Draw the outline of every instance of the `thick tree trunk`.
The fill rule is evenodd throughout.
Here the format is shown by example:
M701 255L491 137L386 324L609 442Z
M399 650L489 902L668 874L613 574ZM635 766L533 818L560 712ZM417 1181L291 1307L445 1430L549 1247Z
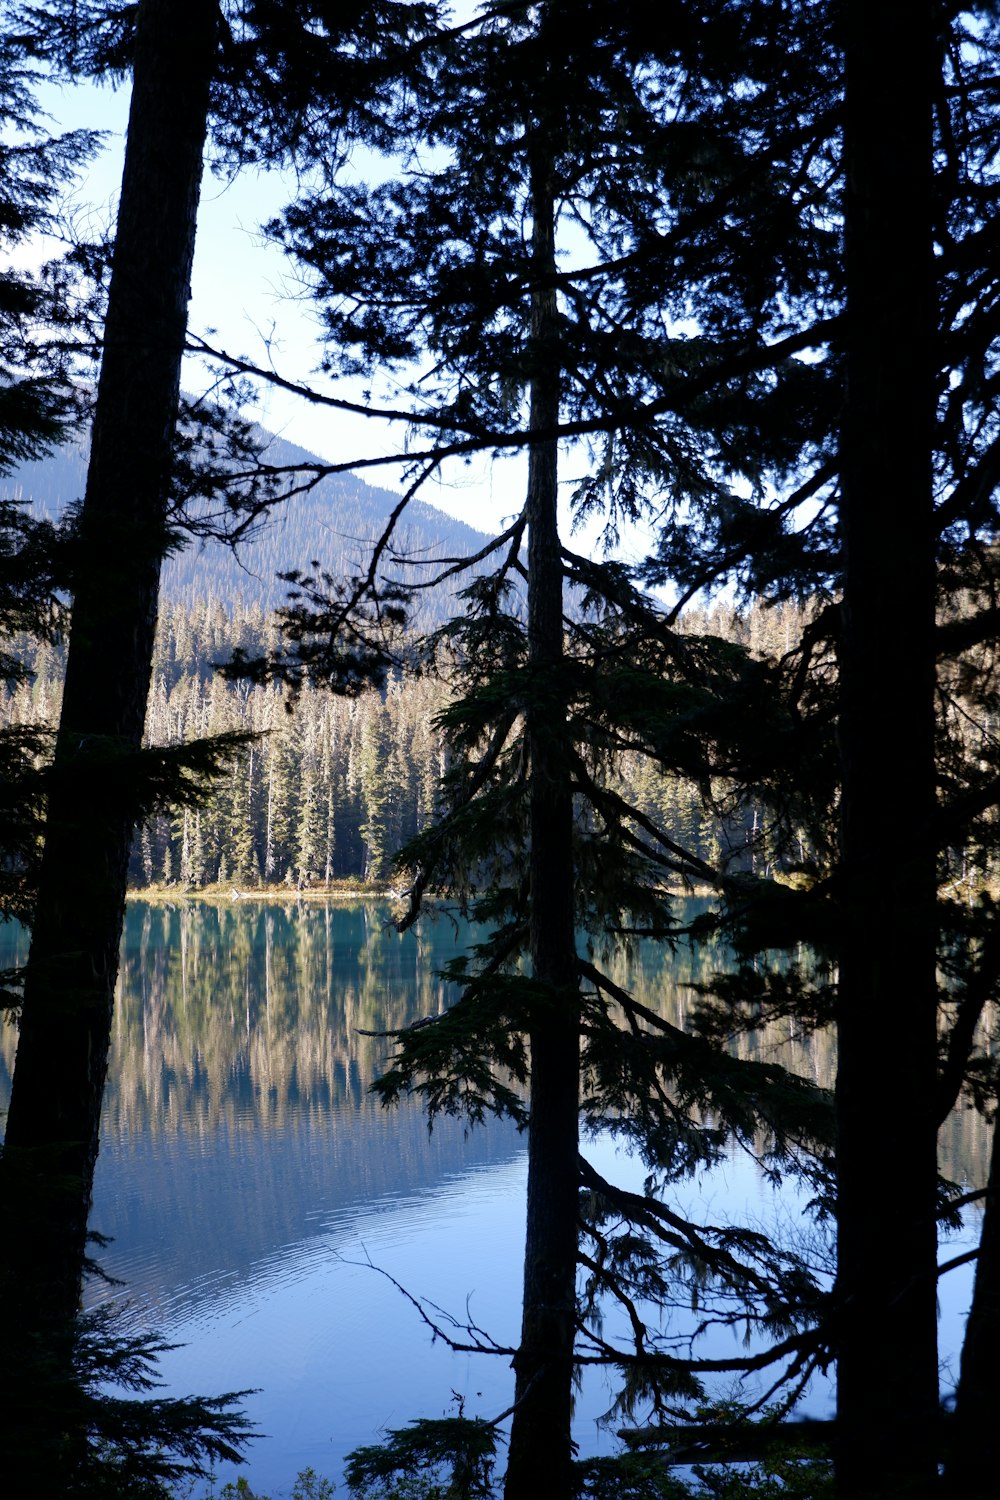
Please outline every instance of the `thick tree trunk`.
M936 1121L935 859L930 836L934 810L934 545L931 465L933 288L931 244L931 132L932 6L907 0L852 0L847 4L846 221L848 323L847 394L842 449L842 528L845 558L841 692L843 915L838 1021L838 1168L837 1481L843 1496L924 1496L935 1488L938 1401L936 1331ZM884 815L889 798L904 836L887 848ZM897 65L900 37L908 42L907 64Z
M529 455L528 631L531 681L526 730L530 765L530 941L533 975L548 991L533 1017L530 1036L531 1070L527 1211L522 1337L516 1361L516 1387L506 1483L506 1500L567 1500L573 1489L571 1427L578 1205L577 1167L579 1119L579 1016L575 950L572 803L566 747L567 725L563 656L562 567L557 516L557 444L553 439L534 444ZM533 431L553 430L558 420L560 387L555 291L542 284L533 297L531 423ZM533 257L537 275L554 273L554 210L551 155L542 141L532 164Z
M80 547L63 703L3 1159L2 1199L19 1229L3 1237L4 1304L29 1331L75 1314L79 1297L124 910L128 853L137 807L134 756L142 740L156 615L160 566L167 542L167 500L211 79L217 42L218 11L214 0L143 0L138 13L130 118L86 494L80 518Z

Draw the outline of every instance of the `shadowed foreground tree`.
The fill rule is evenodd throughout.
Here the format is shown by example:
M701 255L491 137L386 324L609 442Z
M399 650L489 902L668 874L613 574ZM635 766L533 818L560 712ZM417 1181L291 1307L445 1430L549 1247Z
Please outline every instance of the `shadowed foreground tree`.
M935 6L852 2L845 7L846 400L841 445L843 592L840 658L841 842L837 1112L837 1492L849 1496L930 1495L936 1486L939 1453L936 1282L937 868L930 831L935 814L935 544L932 495L933 431L932 124ZM880 1151L892 1166L893 1250L873 1274L872 1257L886 1214L884 1185L871 1168L871 1106L879 1101ZM907 815L908 833L897 843L887 879L882 822L887 776ZM904 25L911 50L906 68L884 67Z
M443 45L439 87L422 105L421 126L447 163L373 188L322 182L289 209L280 232L315 279L329 328L330 362L353 369L418 358L429 366L414 385L421 429L442 434L415 459L416 485L452 450L527 448L527 501L513 521L476 559L411 564L417 577L493 568L465 585L455 620L423 645L423 665L455 679L456 703L443 717L453 751L437 825L410 847L412 921L425 891L436 888L493 928L493 936L455 972L465 991L450 1013L407 1038L381 1086L387 1100L406 1087L421 1091L432 1110L512 1113L529 1127L529 1166L524 1307L507 1478L508 1495L573 1492L570 1420L574 1366L588 1360L622 1367L626 1407L647 1398L660 1413L700 1394L702 1375L743 1371L749 1363L685 1356L681 1333L651 1331L638 1309L643 1299L665 1306L700 1275L730 1303L721 1320L749 1317L774 1346L748 1359L804 1379L817 1353L818 1290L806 1267L750 1231L689 1224L662 1203L672 1181L719 1155L728 1134L783 1158L791 1141L825 1150L830 1117L815 1089L767 1065L744 1065L662 1023L603 973L598 954L627 928L675 937L667 879L711 880L736 896L736 884L692 855L617 790L614 757L628 750L705 787L764 785L776 766L813 754L772 693L779 680L724 641L685 639L617 564L595 563L566 547L557 526L559 437L590 434L599 458L575 494L579 514L605 507L609 533L659 491L679 508L702 493L725 505L735 464L754 483L787 481L799 454L778 423L809 391L822 410L829 371L794 361L772 349L808 263L821 275L823 224L785 220L754 240L754 275L741 280L719 226L728 213L763 231L784 182L773 153L754 158L719 104L746 64L734 24L717 52L701 48L702 17L672 6L668 25L645 26L637 10L596 4L505 7ZM290 656L258 671L351 689L392 662L399 593L379 576L395 545L390 531L360 574L329 599L326 579L299 580L299 601L288 613ZM649 1200L619 1191L578 1159L581 1077L586 1121L624 1133L643 1155L656 1188ZM631 1317L632 1347L602 1337L596 1305L608 1292ZM665 335L670 319L696 301L711 332L703 338ZM558 233L570 221L579 239L567 269ZM590 1281L590 1307L575 1296L580 1265ZM582 959L574 933L583 930L596 952ZM680 113L672 91L689 81ZM511 1080L530 1089L527 1110Z
M217 48L217 9L198 0L144 0L137 18L130 120L86 493L78 518L72 558L73 609L62 711L47 788L45 838L32 919L32 942L23 987L18 1046L0 1175L4 1222L17 1225L0 1246L0 1280L9 1323L2 1408L8 1451L28 1455L38 1489L69 1493L74 1473L84 1483L91 1446L86 1419L71 1420L82 1341L76 1328L125 898L127 860L134 823L145 806L184 787L184 767L206 762L205 754L143 757L140 752L155 626L160 563L169 545L167 509L210 80ZM225 1398L201 1435L187 1416L192 1451L233 1453L230 1438L244 1429ZM132 1370L142 1385L141 1357Z
M160 1483L217 1456L234 1458L248 1431L230 1396L178 1403L95 1397L95 1384L107 1378L134 1390L147 1390L157 1342L129 1340L77 1319L124 908L129 847L135 823L150 808L199 799L205 777L217 771L240 736L169 749L142 750L162 559L178 541L178 519L188 533L218 528L219 483L178 437L179 384L211 88L218 76L239 80L246 117L287 121L282 104L267 92L267 56L256 70L258 37L251 21L235 35L212 0L141 0L137 7L25 7L25 31L41 54L75 71L132 73L132 93L121 196L113 249L86 490L75 524L68 576L73 602L61 716L46 784L45 844L32 905L32 941L20 1008L20 1031L0 1179L4 1221L18 1226L0 1245L0 1288L9 1311L9 1353L0 1404L8 1454L27 1458L39 1493L159 1492ZM253 15L260 31L290 32L298 64L316 38L285 7L264 6ZM257 497L235 481L220 516L253 519ZM185 487L209 506L177 513ZM254 89L263 90L256 114L245 106ZM364 52L350 35L344 54Z
M813 890L781 898L743 938L747 956L794 933L815 942L838 963L838 1275L831 1343L838 1362L837 1489L846 1496L936 1493L941 1452L936 1339L937 1219L942 1209L934 1135L957 1100L990 1109L997 1075L977 1028L997 984L995 907L985 894L962 884L969 867L996 869L997 768L992 729L996 700L996 421L987 392L996 379L994 323L995 119L991 95L997 29L985 14L886 4L843 8L846 72L844 154L846 263L845 402L839 458L841 486L828 578L843 602L816 616L797 669L833 684L840 761L837 850L802 873ZM955 1441L956 1493L988 1493L995 1482L990 1425L971 1415ZM719 1026L754 1028L757 1016L787 1013L788 995L773 984L768 1003L748 967L725 991L729 1011ZM873 1170L872 1115L884 1111L878 1146L892 1165L893 1240L885 1261L873 1252L888 1209L885 1187ZM912 67L888 71L883 65L902 26L913 39ZM987 1325L994 1274L983 1264L978 1278ZM886 826L886 797L906 820L893 836ZM981 1256L996 1255L996 1238L984 1230ZM970 1389L970 1411L986 1410ZM799 1000L815 987L805 978ZM663 554L678 556L670 537Z
M251 1429L230 1395L200 1399L150 1399L159 1341L118 1331L107 1317L74 1317L84 1257L78 1218L90 1184L29 1168L27 1181L2 1177L5 1234L0 1248L7 1342L0 1392L0 1429L7 1481L38 1493L96 1497L164 1495L165 1486L222 1458L237 1461ZM17 461L38 456L78 417L78 393L64 359L69 311L65 295L72 272L61 263L32 278L5 274L0 295L3 382L0 386L0 473ZM48 143L33 123L30 55L25 37L14 43L0 40L0 81L8 127L3 153L3 232L13 240L45 226L49 198L90 147L87 132ZM0 621L5 645L24 631L51 643L66 625L65 590L73 585L78 561L72 529L34 522L9 501L0 503ZM14 727L0 734L0 912L31 922L37 897L39 852L44 834L51 735ZM177 787L190 769L215 757L199 752L152 758L143 775ZM53 1099L47 1052L42 1061L45 1108L58 1117L60 1100ZM24 676L23 655L3 653L1 670L11 680ZM57 1049L62 1028L50 1018L46 1046ZM24 995L17 987L3 998L18 1010ZM79 798L93 793L93 779L75 789ZM69 1231L71 1249L50 1240ZM68 1286L53 1285L50 1276L66 1274ZM84 881L68 872L78 897ZM109 1396L105 1382L117 1384L116 1396Z
M76 413L77 400L63 358L39 337L39 327L51 327L66 319L44 271L32 274L6 269L0 276L0 479L25 460L39 457L64 436ZM76 132L50 140L35 121L34 72L22 42L0 34L0 115L5 125L0 151L0 242L11 255L29 236L50 228L53 205L59 190L86 161L95 141L90 132ZM67 548L52 525L32 519L18 503L0 494L0 676L11 687L28 677L20 654L7 646L22 632L38 641L51 642L63 619L57 584L65 580ZM23 918L29 913L42 816L42 780L36 769L48 743L47 734L26 726L8 726L0 735L0 911Z
M558 212L592 242L541 270L522 123L543 95L539 18L559 7L512 7L483 25L519 67L493 94L487 70L453 59L426 131L455 161L405 183L307 196L285 215L284 234L318 284L335 349L356 348L358 364L425 355L414 423L443 435L419 454L429 473L447 452L531 447L533 485L552 437L591 437L595 461L575 498L618 517L652 493L663 503L660 545L646 577L689 596L728 580L768 600L811 599L801 638L763 664L673 634L617 571L562 550L564 576L586 602L566 616L550 730L559 743L552 812L567 761L575 807L577 926L606 936L623 927L670 936L669 905L650 896L668 875L703 879L721 891L720 920L737 935L746 965L699 1036L716 1044L777 1014L811 1026L837 1017L843 1069L838 1095L840 1267L834 1316L803 1281L799 1303L820 1326L788 1347L796 1378L814 1358L841 1357L839 1483L844 1494L926 1492L936 1481L936 1125L960 1092L989 1101L991 1073L973 1033L994 982L995 924L985 901L968 917L944 896L961 849L995 848L996 760L989 733L996 681L969 653L995 643L995 415L991 60L996 44L984 12L761 5L670 8L652 28L625 7L602 31L599 5L580 6L553 31L567 93L552 113ZM433 1108L520 1110L503 1077L529 1078L522 1040L551 1009L517 973L539 892L523 856L531 838L532 712L546 675L529 671L533 564L525 513L486 551L497 571L463 595L469 613L431 648L465 674L459 703L446 715L455 751L439 826L410 849L416 898L434 882L497 924L497 938L463 969L467 993L449 1016L407 1038L383 1088L419 1087ZM719 1053L701 1054L701 1086L677 1084L686 1042L662 1035L590 967L578 969L584 1057L606 1091L587 1111L633 1133L657 1164L682 1158L692 1135L681 1104L704 1103ZM665 771L756 798L768 811L769 857L791 865L798 833L810 833L797 893L768 878L740 883L690 856L670 830L636 818L605 777L619 749L640 749ZM391 658L377 603L390 541L324 611L321 584L307 585L292 624L298 655L289 668L345 682L375 636L375 669ZM520 402L544 368L524 309L555 293L561 403L555 432L532 426ZM888 1097L904 1246L885 1275L872 1258L887 1204L872 1165L870 1112ZM618 41L668 99L661 131L640 127L627 86L595 129L588 88L615 79ZM818 957L812 972L759 977L759 954L809 941ZM891 857L884 848L886 777L899 789L909 831ZM879 67L913 24L917 65L887 88ZM666 1365L628 1366L634 1389L654 1390L665 1414ZM612 1036L592 995L621 1007L625 1037ZM733 1078L727 1121L758 1098ZM671 318L697 318L698 334L671 338ZM538 1458L559 1484L568 1464L551 1452ZM463 118L491 143L486 154L462 134ZM698 1367L675 1361L675 1395ZM963 638L962 594L977 601ZM625 1197L594 1183L612 1209ZM705 37L705 62L684 26ZM527 587L527 633L516 601ZM845 36L850 88L843 102Z
M580 992L576 956L573 845L573 791L570 768L563 629L563 572L558 521L558 444L550 437L529 447L527 493L523 519L527 527L527 585L526 670L535 687L524 708L524 750L529 768L527 947L536 994L529 1029L528 1173L522 1328L515 1368L515 1404L506 1480L508 1494L527 1494L535 1482L556 1495L571 1489L570 1452L552 1435L570 1432L572 1409L572 1362L575 1343L579 1113ZM531 225L530 247L529 429L543 434L558 426L561 378L555 274L556 201L555 164L561 141L545 98L537 95L524 125ZM538 34L543 47L551 44L546 28L566 23L563 16L547 14ZM558 68L558 52L553 48L548 67Z
M211 73L217 45L217 13L197 0L144 0L137 26L131 111L86 494L79 515L74 554L73 606L63 703L49 790L45 847L35 908L3 1162L3 1193L32 1201L45 1181L62 1185L53 1204L6 1249L18 1257L19 1304L68 1318L78 1301L124 906L127 859L134 821L150 791L142 788L140 753L156 617L159 567L168 546L167 504Z

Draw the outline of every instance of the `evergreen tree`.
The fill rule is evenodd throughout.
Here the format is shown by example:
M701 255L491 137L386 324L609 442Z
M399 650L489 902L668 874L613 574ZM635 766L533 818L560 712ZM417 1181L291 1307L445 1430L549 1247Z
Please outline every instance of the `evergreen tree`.
M901 86L900 117L913 122L890 194L897 221L859 206L884 165L878 76L902 10L846 14L853 57L847 147L861 163L848 205L850 252L842 262L842 17L836 7L752 4L673 8L652 27L621 7L602 31L600 5L581 7L548 34L570 87L553 119L558 201L581 235L539 287L525 120L544 92L543 7L492 13L472 45L465 35L423 127L451 162L401 184L320 190L288 211L283 231L324 295L334 359L346 367L425 354L415 423L443 438L417 455L429 467L476 446L541 448L555 434L593 436L598 454L576 497L583 508L607 503L611 523L655 492L666 513L646 580L678 586L682 603L727 579L777 606L811 600L792 639L788 613L759 673L706 638L677 645L614 571L562 552L565 572L605 617L577 637L617 666L615 714L591 684L559 688L596 763L598 708L617 726L608 738L688 777L722 818L723 842L746 847L751 874L769 878L775 861L802 865L800 896L767 880L721 886L748 968L699 1020L706 1041L783 1009L814 1023L831 1015L833 963L842 966L839 1212L842 1254L837 1307L820 1340L842 1356L840 1486L928 1484L935 1432L933 1124L958 1091L992 1075L972 1040L991 985L992 919L984 906L970 922L934 894L960 847L989 846L997 780L985 722L993 670L972 657L994 641L992 518L996 439L992 410L992 121L986 100L996 38L987 15L920 13L921 64ZM491 889L492 913L515 948L531 908L496 892L531 819L500 794L509 756L528 775L533 762L496 703L515 703L530 723L531 696L515 676L524 641L503 605L510 578L522 575L523 514L495 545L496 577L466 592L473 619L447 634L467 671L463 702L447 715L459 757L451 778L451 813L414 851L418 890L450 868L456 891ZM923 1083L915 1092L900 1070L898 1156L906 1156L908 1281L901 1300L859 1258L871 1246L876 1187L855 1120L885 1082L885 1061L901 1028ZM439 1106L486 1108L493 1084L441 1082L470 1062L453 1032L436 1050L432 1034L403 1041L403 1062L386 1087L418 1083ZM311 656L300 628L290 678L317 665L349 683L359 670L350 603L379 621L374 567L310 623L341 651ZM532 430L521 397L539 378L528 307L555 288L562 388L558 423ZM875 843L887 767L872 725L895 735L908 809L920 809L891 895ZM717 871L646 818L624 837L665 868L718 880ZM812 973L753 982L752 955L812 941ZM936 650L939 704L957 680L976 683L975 730L956 731L962 710L939 713L936 742L929 740ZM863 372L902 360L893 423L873 416ZM899 1378L864 1413L871 1368L863 1308ZM875 909L907 950L905 982L879 959L868 934ZM588 760L572 784L601 810L606 879L612 801ZM874 332L907 316L907 299L886 297L895 246L916 306L904 338ZM619 57L644 58L665 113L631 94ZM963 588L976 597L971 619L930 634L935 583L946 619ZM594 76L621 87L603 136L589 111ZM895 590L879 574L919 508ZM936 1084L929 1074L937 1004L949 1025ZM488 1008L478 1038L518 1072L520 1057L497 1040ZM888 691L875 639L910 666ZM642 715L626 689L637 658L646 669ZM596 908L601 881L577 850L577 873ZM957 986L937 995L934 970L945 954ZM931 235L940 323L929 333ZM860 500L878 469L872 454L884 465L879 506ZM485 154L461 130L471 118L497 149ZM891 463L901 433L907 433L908 482ZM673 338L670 318L694 318L697 334ZM930 465L944 499L928 521ZM887 1437L875 1468L867 1467L881 1420ZM630 1105L650 1139L655 1129L640 1099ZM923 1002L904 1015L897 998L911 989ZM865 1029L873 995L882 1042ZM480 957L487 974L503 969L494 949ZM703 737L700 758L686 731L697 721ZM650 179L628 178L633 151ZM852 382L840 423L844 368ZM832 738L839 717L842 776ZM561 159L564 120L573 136Z
M79 414L72 369L61 349L66 318L58 293L69 281L69 267L63 261L33 273L13 269L13 260L0 274L0 482L22 460L38 457L63 436ZM57 194L86 160L96 142L92 132L79 131L51 139L37 123L34 95L35 71L26 43L6 30L0 37L0 114L4 127L0 153L0 244L9 255L31 236L50 229ZM32 693L41 696L53 688L49 657L64 620L58 589L65 585L68 566L66 540L50 524L33 520L0 487L0 676L10 688L33 682ZM48 755L47 723L30 717L8 725L0 736L0 911L24 917L30 912L41 826L43 782L38 770ZM22 631L40 646L33 680L13 643Z
M715 781L770 792L776 765L804 749L770 697L780 680L716 638L682 639L616 565L592 563L565 548L557 528L558 437L594 434L600 456L575 493L580 514L606 504L608 531L640 512L649 494L731 510L733 469L757 486L800 475L802 437L779 432L778 420L809 392L816 441L830 442L830 371L787 358L819 336L811 328L773 349L767 345L831 242L818 215L776 215L793 178L811 172L810 100L801 78L772 133L788 152L748 150L762 110L739 132L732 93L748 64L733 30L709 53L693 7L671 9L670 28L599 4L500 8L451 44L421 124L446 162L370 189L327 183L285 213L283 236L314 276L328 323L332 362L352 368L422 355L433 367L420 375L418 424L443 436L415 460L417 476L472 445L529 450L526 507L488 550L495 572L464 588L465 614L430 641L426 658L462 685L443 718L453 749L440 820L411 847L414 911L432 883L496 926L493 938L461 969L466 995L446 1018L406 1038L382 1088L419 1087L434 1108L523 1112L504 1075L530 1081L528 1222L524 1315L507 1491L572 1490L569 1424L574 1345L582 1327L575 1297L580 1186L591 1187L594 1285L625 1298L651 1211L576 1165L582 1036L588 1117L629 1133L663 1184L715 1149L712 1131L681 1129L663 1082L712 1107L746 1140L750 1120L767 1122L779 1151L788 1131L824 1137L823 1113L809 1091L755 1072L752 1107L718 1053L663 1036L596 964L577 958L575 930L582 925L598 940L635 924L666 938L672 929L664 877L701 878L737 889L608 787L606 765L628 749L708 789ZM397 589L379 589L384 538L368 569L325 602L321 580L309 580L287 617L294 649L276 671L298 687L313 674L352 690L361 671L385 672ZM709 1253L711 1271L771 1325L815 1318L818 1298L799 1268L754 1271L752 1239L741 1239L745 1262ZM590 1327L588 1357L622 1361L635 1396L644 1389L660 1407L703 1367L661 1353L645 1328L632 1355L610 1349ZM670 337L669 319L696 306L705 335ZM801 1372L818 1340L812 1334L777 1345ZM601 1218L618 1209L636 1238L608 1239ZM760 92L776 89L771 73L783 39L771 36ZM734 254L729 218L754 245L754 262ZM559 226L572 220L578 240L562 252ZM568 584L582 601L570 616L561 603ZM780 1117L785 1106L805 1111L796 1127ZM517 975L521 955L530 957L531 981ZM643 1282L666 1294L667 1273Z
M79 414L79 401L72 378L75 371L55 335L69 323L69 313L60 296L67 291L71 267L57 261L37 272L13 269L13 260L0 275L0 471L5 474L19 462L40 456L64 436ZM53 228L54 205L59 194L97 146L95 132L77 131L51 138L38 122L34 91L38 72L26 38L5 27L0 43L0 113L5 127L0 153L0 234L7 254L37 234ZM3 623L5 631L18 630L17 612L42 599L48 607L54 559L40 546L34 555L35 579L27 568L5 600ZM13 537L47 536L46 529L33 528L12 503L5 499L1 518ZM4 560L11 561L10 548L4 547Z
M109 778L126 769L128 754L93 774L101 756L83 756L91 762L89 775L68 757L67 739L80 734L80 680L87 681L78 646L62 741L57 743L52 773L32 775L39 737L7 731L3 737L2 772L12 770L12 739L21 739L17 782L4 781L2 802L21 811L1 832L4 872L18 882L4 914L29 915L36 933L20 1006L21 1029L14 1093L0 1162L0 1187L6 1228L0 1275L8 1315L8 1352L1 1396L3 1447L9 1474L41 1492L80 1495L165 1494L164 1484L222 1458L237 1459L249 1425L233 1407L232 1395L206 1401L141 1401L125 1393L146 1391L155 1383L150 1370L161 1347L154 1339L123 1336L99 1319L76 1319L78 1293L85 1262L86 1220L106 1048L94 1003L102 957L112 963L104 1004L110 1005L124 887L116 896ZM56 273L53 287L5 272L0 294L2 324L2 469L13 459L35 454L62 431L78 406L67 372L46 358L46 322L62 323L61 345L71 316L54 298L68 292L68 277ZM88 544L94 548L94 507L108 509L107 466L96 465L90 518L84 517L70 544L3 501L2 627L6 633L27 627L53 640L63 615L54 591L70 586L77 595L79 632L99 631L100 613L81 581ZM5 154L3 230L13 238L37 228L60 175L80 158L86 136L50 144L31 139L25 74L14 60L29 48L27 36L1 42ZM172 766L163 757L116 789L124 820L149 782L182 784L185 757ZM101 848L88 851L109 880L92 891L75 867L58 868L86 823L86 833L104 836ZM139 68L138 94L145 90L147 125L162 26L157 36L156 6L144 32L154 67ZM97 961L81 983L70 911L86 907L84 968ZM121 301L132 304L132 333L138 299L135 287L120 297L109 318L110 339L129 333ZM101 701L92 722L101 733L113 728L100 717L115 693L96 694L95 681L113 676L106 658L88 684ZM39 817L41 791L45 796L46 855L37 871L32 846L44 831ZM104 440L114 445L116 437L106 389L101 407ZM123 232L119 272L128 280L128 256L140 248ZM202 7L193 38L212 40ZM152 341L168 333L152 313ZM112 1400L101 1385L113 1380L121 1392ZM138 124L132 166L143 156ZM127 843L121 848L117 872L123 881ZM159 414L169 439L170 406ZM127 566L115 580L128 593ZM180 90L181 119L190 95ZM24 675L12 657L11 674Z
M140 747L149 682L160 561L165 551L172 438L176 409L217 16L201 4L188 7L179 28L177 7L148 0L137 36L132 109L87 491L80 515L67 672L47 815L46 835L3 1160L3 1189L7 1203L39 1201L34 1183L72 1181L74 1188L54 1194L55 1204L28 1215L14 1253L20 1305L29 1318L72 1318L79 1296L124 903L126 866L138 794L134 759Z

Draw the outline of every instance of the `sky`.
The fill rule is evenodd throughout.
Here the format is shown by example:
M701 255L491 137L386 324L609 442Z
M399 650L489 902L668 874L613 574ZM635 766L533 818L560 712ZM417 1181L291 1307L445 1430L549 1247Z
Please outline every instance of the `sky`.
M208 170L203 179L188 328L215 346L263 365L271 364L284 378L317 386L348 400L361 400L361 381L342 381L335 387L316 372L320 356L317 315L293 265L259 233L259 226L278 211L294 193L294 185L276 173L243 172L230 182L221 180ZM63 200L62 212L68 228L78 225L80 233L113 223L120 182L128 110L129 88L44 85L39 94L53 129L86 127L106 132L105 148ZM405 437L401 425L321 408L271 387L251 413L261 425L329 461L402 454ZM484 457L467 464L455 460L423 488L420 497L481 530L496 531L522 505L527 465L522 456L499 461ZM402 486L400 463L363 471L366 481L395 490ZM182 381L187 392L206 391L211 379L197 361L188 360ZM384 385L373 393L392 399L392 390Z
M364 382L343 380L334 386L316 371L321 355L316 311L292 263L259 232L259 228L295 195L292 175L246 171L226 182L207 170L203 179L188 329L217 347L261 365L271 364L286 379L323 388L340 397L360 402ZM120 183L129 103L128 84L115 88L87 84L43 86L38 97L54 129L91 128L106 132L105 148L66 197L62 212L84 235L93 220L102 228L113 224ZM323 409L273 387L263 391L259 405L249 412L263 427L331 462L402 455L406 438L402 425ZM421 489L421 498L482 531L498 532L523 504L527 472L525 454L498 459L485 455L470 460L452 460ZM579 444L564 463L566 497L561 516L563 533L575 550L594 555L600 528L592 522L573 534L568 496L587 459ZM369 483L397 491L405 484L401 462L360 471ZM648 530L639 527L624 534L617 554L629 559L643 555L649 546ZM196 395L209 388L212 376L190 359L183 375L184 389ZM386 378L373 384L373 399L405 407Z

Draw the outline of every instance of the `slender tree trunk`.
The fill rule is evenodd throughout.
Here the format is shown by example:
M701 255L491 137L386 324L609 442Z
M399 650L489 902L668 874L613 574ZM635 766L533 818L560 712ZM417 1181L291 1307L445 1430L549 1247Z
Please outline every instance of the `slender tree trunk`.
M578 1208L579 1020L573 900L572 797L566 751L567 721L563 658L562 565L557 516L557 443L549 439L532 446L529 457L528 632L531 681L526 731L530 766L530 946L534 978L546 987L546 999L537 1006L530 1033L531 1071L527 1209L522 1336L516 1363L516 1387L506 1484L506 1500L567 1500L573 1491L571 1425ZM533 261L538 282L533 297L530 425L535 432L553 429L558 421L560 383L555 291L543 279L555 271L552 153L540 129L532 167Z
M996 1419L1000 1408L1000 1199L1000 1122L994 1128L988 1186L973 1293L963 1344L959 1380L946 1469L947 1493L954 1500L992 1500L997 1492L1000 1473L1000 1428Z
M934 809L934 547L931 446L933 415L931 348L934 308L931 242L931 132L932 6L910 0L852 0L845 6L847 87L845 140L848 329L847 394L842 446L842 529L845 559L841 693L843 916L838 1019L838 1490L845 1497L926 1496L935 1489L938 1415L936 1324L936 1121L935 859L930 836ZM886 847L884 813L888 796L904 832L894 846ZM892 61L905 34L909 51L905 68Z
M129 847L137 810L135 755L141 744L149 684L161 560L167 544L167 502L211 77L217 41L218 12L213 0L143 0L138 12L130 119L86 492L80 520L80 550L62 710L3 1160L3 1208L17 1211L18 1232L3 1236L3 1270L14 1282L3 1302L29 1328L73 1316L78 1306L123 920Z

